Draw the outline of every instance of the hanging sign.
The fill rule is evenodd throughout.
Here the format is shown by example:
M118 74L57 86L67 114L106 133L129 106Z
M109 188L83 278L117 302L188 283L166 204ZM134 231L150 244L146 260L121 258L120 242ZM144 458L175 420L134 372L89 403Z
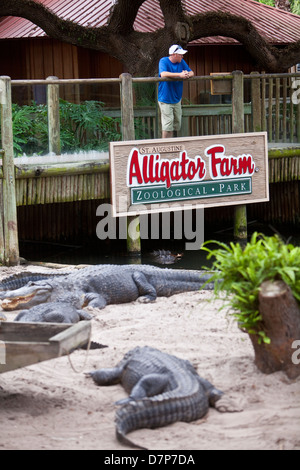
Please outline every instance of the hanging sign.
M110 160L112 204L114 216L134 215L148 213L179 210L186 208L211 207L269 201L267 137L265 132L254 133L217 135L212 136L114 142L110 142Z

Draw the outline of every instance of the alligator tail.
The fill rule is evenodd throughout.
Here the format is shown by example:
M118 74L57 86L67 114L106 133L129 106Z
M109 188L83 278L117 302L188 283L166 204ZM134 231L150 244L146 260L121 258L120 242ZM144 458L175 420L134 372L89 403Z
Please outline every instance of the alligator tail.
M140 402L134 402L134 405L130 403L130 404L123 406L117 411L116 416L116 436L119 442L130 447L132 447L143 450L147 450L146 448L135 443L126 436L129 432L138 429L142 427L149 427L137 422L135 418L135 414L137 410L137 407L140 408Z
M116 432L116 436L119 442L129 447L131 447L142 450L148 450L147 448L135 443L131 440L126 437L125 432L120 429L117 426Z
M208 410L208 400L205 394L200 394L196 393L189 396L174 397L170 391L166 393L150 398L131 402L121 407L116 414L116 435L118 440L122 443L132 447L137 447L141 449L146 448L135 444L125 436L130 432L142 428L154 428L164 426L172 423L176 421L182 421L189 422L198 419L206 414Z

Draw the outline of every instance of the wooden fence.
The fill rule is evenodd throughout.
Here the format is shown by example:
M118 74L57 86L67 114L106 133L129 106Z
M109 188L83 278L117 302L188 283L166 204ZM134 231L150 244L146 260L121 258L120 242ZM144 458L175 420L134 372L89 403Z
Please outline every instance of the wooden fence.
M244 98L244 132L260 131L268 131L268 142L285 143L300 143L300 73L297 74L279 74L275 75L259 74L243 75L244 82L250 82L250 93L245 94L245 98L251 100L247 102ZM182 126L179 136L211 135L232 133L232 103L221 104L182 104L183 118ZM161 138L158 106L154 102L154 106L134 106L134 116L139 125L135 132L142 132L144 138ZM108 108L104 111L109 117L121 118L121 110ZM194 77L191 81L200 79L215 80L222 80L222 76L216 77ZM232 80L232 75L224 76L224 81ZM133 83L138 80L133 78Z
M2 170L0 166L0 224L0 263L11 265L19 263L18 238L16 211L17 205L40 204L51 202L75 201L108 197L109 191L109 169L108 162L88 161L66 164L60 158L59 86L67 85L107 83L120 83L120 110L107 110L107 115L120 117L123 140L132 140L136 138L136 130L135 119L139 119L144 132L151 138L160 137L159 113L156 105L151 108L134 107L133 83L158 83L162 79L155 77L133 78L127 73L118 78L82 80L78 79L60 80L55 77L50 77L46 80L12 80L8 77L0 77L1 130L2 144ZM244 75L239 71L231 74L200 77L194 77L189 80L210 80L212 86L218 85L217 93L222 93L223 84L228 95L228 82L231 98L231 104L207 105L183 105L183 122L181 136L206 135L267 130L269 143L279 143L284 150L276 148L269 151L271 181L288 181L300 179L300 151L296 144L300 142L300 102L298 90L300 86L300 74L256 74ZM11 97L11 86L40 85L47 86L48 106L49 150L58 156L57 164L47 164L46 156L44 165L20 165L13 155L13 139ZM250 83L250 102L244 103L244 86L246 82ZM237 205L237 210L245 218L245 208Z
M286 74L263 74L253 73L249 75L242 74L244 91L241 97L244 102L244 126L245 132L260 130L268 132L268 142L295 143L300 142L300 73ZM192 77L185 83L185 87L193 87L195 81L210 81L212 93L212 104L203 104L187 103L183 98L183 122L180 136L190 136L232 133L232 92L233 74ZM168 80L155 77L129 78L129 86L132 90L134 117L136 121L135 137L139 138L139 133L143 133L142 138L161 138L159 109L157 104L157 100L152 98L152 106L139 105L136 85L157 85L160 80ZM48 80L11 80L12 87L19 87L44 85L47 89L48 102L54 103L63 87L72 85L76 93L73 98L76 103L80 102L80 85L90 86L119 84L121 90L121 78L93 79L80 79L60 80L55 77L48 77ZM113 109L105 107L105 114L110 117L121 118L121 107ZM223 89L226 96L226 104L214 103L215 99L222 97ZM50 105L49 110L49 119L53 121L52 113L56 113L55 106ZM49 133L57 132L55 127L49 123ZM53 140L49 134L49 151L52 151L51 144ZM105 95L101 98L105 101ZM60 150L54 153L60 154Z
M300 143L300 74L263 74L253 73L249 75L242 75L244 83L248 83L247 92L244 93L244 132L261 131L268 131L268 142L285 143ZM232 119L232 110L233 104L231 98L231 103L223 104L185 104L183 99L183 121L180 136L191 136L225 134L233 132ZM151 107L134 106L134 117L139 120L140 129L142 129L146 138L160 138L159 112L156 103ZM195 77L189 80L188 86L192 86L192 81L205 80L220 82L232 82L233 74L222 75L218 74L213 76ZM120 109L111 109L107 108L106 115L120 119L121 114ZM144 83L154 78L132 79L132 83ZM223 86L219 86L217 94L221 95ZM228 92L228 85L225 84L226 96Z

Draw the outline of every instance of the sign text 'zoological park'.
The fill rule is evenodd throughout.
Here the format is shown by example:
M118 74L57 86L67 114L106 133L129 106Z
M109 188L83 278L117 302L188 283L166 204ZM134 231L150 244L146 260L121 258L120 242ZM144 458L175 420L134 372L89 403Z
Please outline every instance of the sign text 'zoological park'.
M170 143L152 140L112 143L110 151L113 205L115 209L115 215L123 215L127 213L139 213L138 206L143 206L141 213L155 211L155 204L160 204L159 209L164 209L164 204L168 204L169 211L181 208L174 206L186 201L208 206L227 205L268 200L268 181L266 139L265 133L252 133L230 135L175 139ZM117 203L117 194L124 202ZM124 206L125 194L128 199Z

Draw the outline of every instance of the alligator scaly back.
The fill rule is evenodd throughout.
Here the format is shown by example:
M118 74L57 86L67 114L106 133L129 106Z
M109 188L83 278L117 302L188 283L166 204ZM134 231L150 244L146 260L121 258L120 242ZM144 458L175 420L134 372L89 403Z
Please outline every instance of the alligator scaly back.
M64 276L71 273L69 272L41 273L33 273L26 271L27 272L22 272L14 274L6 278L0 282L0 291L5 291L18 289L24 286L29 282L33 282L41 280L53 278L59 276Z

